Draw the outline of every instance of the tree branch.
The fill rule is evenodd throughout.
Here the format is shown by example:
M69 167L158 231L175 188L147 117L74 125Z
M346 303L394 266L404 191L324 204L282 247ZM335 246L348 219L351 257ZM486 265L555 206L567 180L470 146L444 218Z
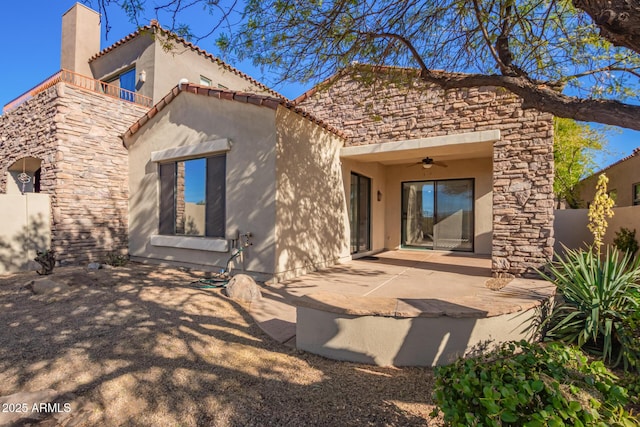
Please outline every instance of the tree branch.
M596 25L600 28L601 36L610 41L613 45L626 47L640 54L640 0L573 0L573 5L587 13L593 20Z
M526 109L533 108L561 117L582 121L598 121L599 123L640 130L640 106L622 103L618 101L594 99L583 99L564 95L543 84L538 84L520 76L483 75L479 74L444 73L422 70L421 77L425 81L436 84L445 89L470 88L468 87L489 86L502 87L517 95L523 99L522 108Z
M484 40L494 60L503 74L510 74L510 64L503 61L504 54L501 55L496 49L501 47L497 41L495 48L492 44L488 33L485 26L483 25L480 7L477 0L473 0L474 12L475 12L476 20L481 31ZM508 38L506 42L508 53ZM502 39L501 42L505 42Z
M564 77L560 82L566 82L583 77L592 75L604 72L609 72L616 71L621 72L628 73L637 77L640 78L640 71L633 69L619 67L613 65L609 66L603 67L596 69L590 70L580 73Z
M584 99L563 95L549 83L533 81L524 76L515 76L471 74L435 72L427 67L416 48L409 40L399 34L389 33L361 33L370 38L388 38L397 40L405 45L420 68L420 78L426 82L433 83L445 89L453 89L486 86L502 87L517 95L523 99L522 108L527 109L535 108L541 111L550 113L556 116L582 121L597 121L603 124L619 126L636 130L640 130L640 106L622 103L618 101L594 99Z

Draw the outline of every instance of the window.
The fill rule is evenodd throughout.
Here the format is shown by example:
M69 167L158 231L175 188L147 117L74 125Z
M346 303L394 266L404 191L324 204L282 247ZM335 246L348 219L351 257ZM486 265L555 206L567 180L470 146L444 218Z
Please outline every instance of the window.
M122 73L115 78L107 82L111 87L104 85L102 87L103 92L113 96L117 96L121 99L132 102L135 102L136 82L136 69L133 68Z
M178 235L220 237L225 238L225 197L226 155L216 155L207 157L164 163L160 164L160 213L159 234L164 235Z
M201 75L200 78L200 85L203 86L211 87L212 85L212 81L208 78Z
M219 84L217 85L219 89L221 89L228 90L229 88L221 84Z
M401 226L402 246L406 247L443 250L466 251L473 251L474 237L474 199L475 179L452 179L448 180L415 181L402 183L402 219Z
M123 89L130 92L136 92L136 72L135 68L132 69L127 71L123 73L119 76L119 80L121 91L120 97L123 99L132 100L134 99L128 99L128 97L132 97L131 93L124 95Z
M633 197L632 204L635 205L640 205L640 183L636 183L634 184L633 185Z

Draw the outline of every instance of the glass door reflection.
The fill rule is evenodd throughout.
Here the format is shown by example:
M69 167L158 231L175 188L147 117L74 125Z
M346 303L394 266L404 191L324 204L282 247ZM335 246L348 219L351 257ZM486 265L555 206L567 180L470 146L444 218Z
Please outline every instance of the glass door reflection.
M430 249L465 251L473 251L473 220L474 216L473 205L474 196L473 191L474 179L459 179L455 180L441 180L410 182L402 183L402 246Z

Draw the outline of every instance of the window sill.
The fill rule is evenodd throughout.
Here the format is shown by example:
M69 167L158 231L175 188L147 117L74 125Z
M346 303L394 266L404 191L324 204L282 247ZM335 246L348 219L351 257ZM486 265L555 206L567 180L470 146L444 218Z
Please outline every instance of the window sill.
M227 240L222 238L199 237L181 236L152 235L150 240L151 246L167 247L183 249L189 249L213 252L228 252L229 248L229 244Z

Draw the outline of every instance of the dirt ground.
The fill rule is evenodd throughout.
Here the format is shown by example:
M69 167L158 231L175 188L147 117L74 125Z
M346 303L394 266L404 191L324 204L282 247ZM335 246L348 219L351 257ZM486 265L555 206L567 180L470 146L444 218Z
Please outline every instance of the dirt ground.
M265 335L255 324L242 305L227 298L220 289L194 289L188 284L198 276L195 272L131 263L126 266L92 271L79 267L57 268L48 278L71 287L68 291L35 296L27 284L39 277L34 272L0 276L0 396L53 389L56 403L71 409L50 412L34 425L89 426L266 426L413 426L436 425L431 419L433 370L426 368L384 368L329 360L282 345Z

